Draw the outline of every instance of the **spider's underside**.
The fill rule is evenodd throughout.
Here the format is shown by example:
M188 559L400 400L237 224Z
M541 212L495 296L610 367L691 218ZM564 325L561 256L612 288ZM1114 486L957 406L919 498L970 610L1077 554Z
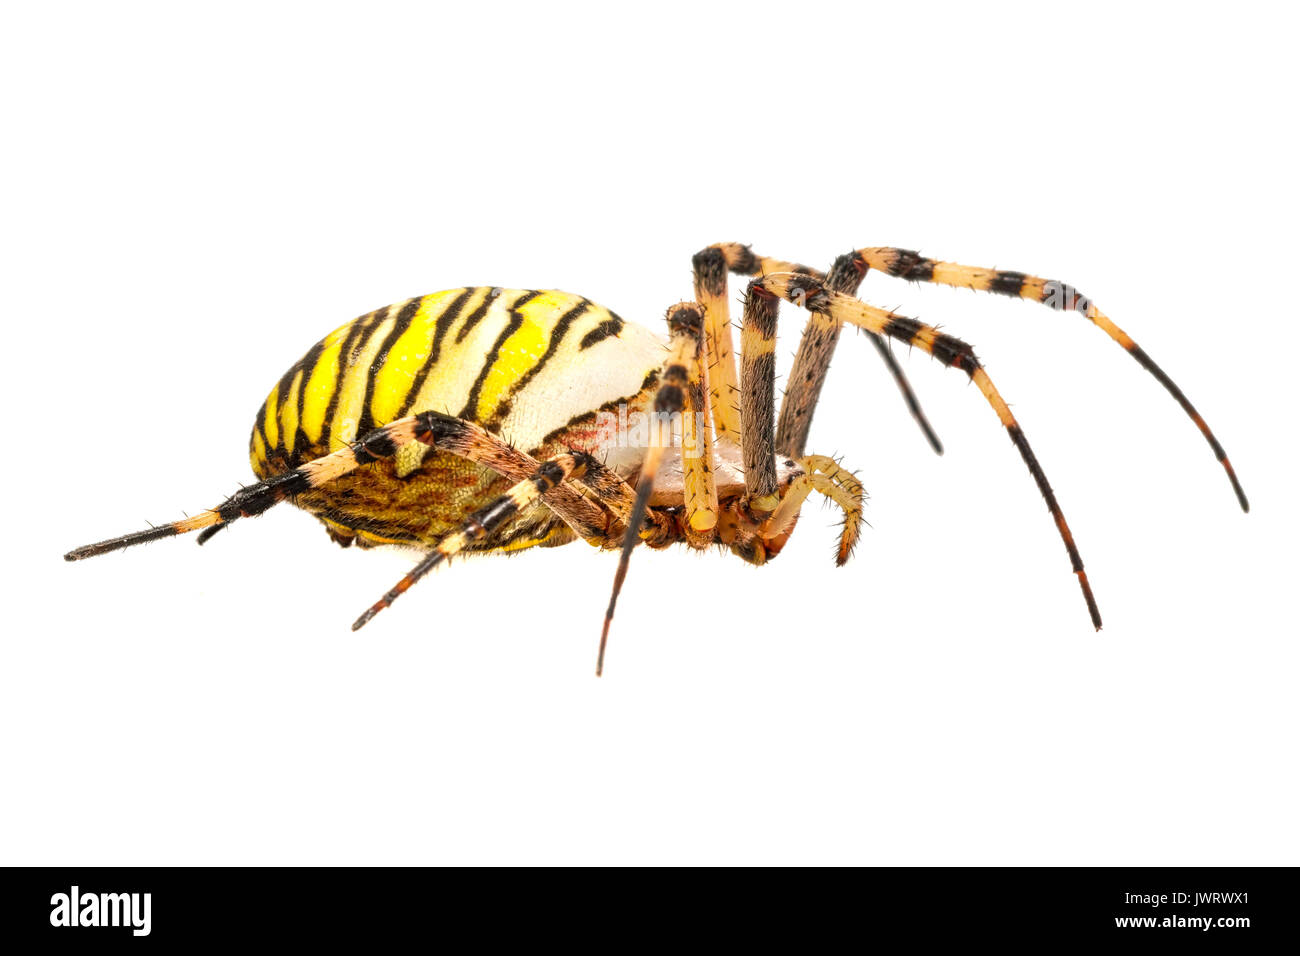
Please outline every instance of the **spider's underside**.
M65 556L71 561L198 529L200 543L239 518L256 515L285 499L314 514L340 545L405 545L426 552L420 563L353 624L356 630L441 561L462 551L510 551L582 540L621 552L597 661L600 674L610 621L634 546L721 545L758 566L779 553L813 490L831 499L845 513L836 562L846 562L861 531L864 489L831 458L804 453L809 427L839 334L846 323L866 331L893 373L908 406L937 452L940 446L884 339L899 339L966 373L995 411L1046 500L1097 629L1102 622L1069 527L1023 432L968 344L910 318L865 304L854 295L870 268L890 276L1033 299L1056 309L1079 312L1114 339L1165 386L1200 429L1226 471L1243 510L1249 506L1225 453L1187 398L1132 339L1071 286L1019 273L959 266L895 248L864 248L840 257L827 273L755 254L745 245L723 242L694 256L695 298L668 309L669 343L582 297L559 292L472 287L420 297L364 315L327 335L281 378L260 410L249 448L258 483L190 518L76 549ZM778 304L784 299L810 312L778 418L775 400L774 354ZM727 297L727 272L753 276L745 296L738 370ZM632 439L632 422L657 414L679 421L674 441Z

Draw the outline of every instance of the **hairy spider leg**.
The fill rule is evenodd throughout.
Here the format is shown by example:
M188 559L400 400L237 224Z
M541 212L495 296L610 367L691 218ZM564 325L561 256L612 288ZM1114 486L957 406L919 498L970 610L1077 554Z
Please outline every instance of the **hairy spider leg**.
M914 319L895 314L826 288L813 277L791 273L776 273L754 280L749 287L748 298L770 300L775 313L775 300L779 297L798 305L829 322L848 323L903 341L926 352L944 364L965 371L995 411L1034 479L1055 522L1083 594L1094 627L1099 630L1102 622L1081 558L1059 503L1019 424L968 344Z

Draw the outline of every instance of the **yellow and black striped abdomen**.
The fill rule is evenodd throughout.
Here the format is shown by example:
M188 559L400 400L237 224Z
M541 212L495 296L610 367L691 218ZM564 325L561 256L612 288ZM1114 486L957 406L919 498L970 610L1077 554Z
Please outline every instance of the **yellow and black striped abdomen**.
M574 421L610 403L637 401L662 358L662 344L654 334L579 296L561 292L473 287L444 291L398 303L357 318L330 333L279 379L260 410L251 437L250 456L254 472L263 480L328 453L398 418L424 410L444 412L482 425L523 450L539 451ZM430 544L503 488L500 478L469 462L411 443L392 460L368 466L327 489L319 489L297 501L345 539L358 534L366 543ZM551 523L550 512L538 507L532 517ZM539 543L524 534L515 546Z

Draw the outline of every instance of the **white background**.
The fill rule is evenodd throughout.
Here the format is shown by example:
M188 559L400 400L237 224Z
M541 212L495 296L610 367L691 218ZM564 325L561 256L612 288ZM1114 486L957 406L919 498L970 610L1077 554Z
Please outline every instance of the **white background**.
M5 615L0 648L0 862L52 864L351 863L834 863L1297 864L1294 370L1297 360L1293 24L1260 6L976 10L936 3L911 16L890 5L531 6L527 8L100 5L10 8L2 30L4 203ZM666 306L690 294L689 255L721 239L818 265L858 245L898 245L961 262L1036 272L1077 284L1141 342L1197 403L1230 452L1255 507L1244 517L1204 441L1158 384L1086 321L1026 303L869 276L862 295L971 340L1014 408L1059 494L1091 574L1107 627L1094 635L1048 514L994 415L963 377L915 353L905 362L948 452L930 453L869 345L846 334L813 429L810 450L842 454L868 484L870 529L850 566L832 567L833 513L812 505L780 561L756 571L730 555L638 552L616 621L606 678L591 675L614 559L583 546L458 563L430 578L358 636L347 625L411 564L409 555L338 550L313 519L286 506L197 547L180 539L68 566L64 550L213 504L250 477L245 451L253 413L282 371L324 333L358 313L420 293L475 283L577 291L657 329ZM788 311L780 351L788 363L802 319Z

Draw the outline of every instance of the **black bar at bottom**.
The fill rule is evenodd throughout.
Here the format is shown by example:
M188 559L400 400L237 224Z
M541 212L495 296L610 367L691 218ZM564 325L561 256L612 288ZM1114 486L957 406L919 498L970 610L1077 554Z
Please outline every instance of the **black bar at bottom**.
M1294 869L1016 869L838 869L814 876L801 872L709 874L606 874L592 886L579 870L569 876L455 874L427 869L41 868L5 870L6 888L0 896L0 933L39 944L79 940L85 943L242 943L259 941L396 943L414 938L449 944L466 932L481 945L498 945L515 934L529 946L594 943L621 947L625 943L734 947L751 937L776 946L782 937L797 940L799 950L880 939L973 941L1187 942L1204 939L1229 947L1296 939L1298 926Z

